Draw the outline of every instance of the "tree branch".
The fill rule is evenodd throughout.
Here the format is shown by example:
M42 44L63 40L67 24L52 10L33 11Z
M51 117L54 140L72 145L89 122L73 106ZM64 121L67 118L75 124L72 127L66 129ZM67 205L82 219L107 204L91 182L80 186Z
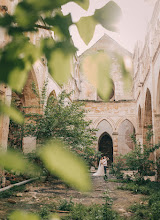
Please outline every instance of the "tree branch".
M47 30L52 30L52 28L50 27L45 26L36 24L35 27Z

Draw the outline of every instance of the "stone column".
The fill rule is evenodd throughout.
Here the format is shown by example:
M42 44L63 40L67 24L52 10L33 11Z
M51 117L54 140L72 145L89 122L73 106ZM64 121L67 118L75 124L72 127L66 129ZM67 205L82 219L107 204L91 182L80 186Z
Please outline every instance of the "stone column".
M155 121L154 126L154 132L155 140L155 144L160 143L160 114L154 114L154 123ZM157 169L157 172L156 177L157 181L158 181L160 182L160 148L156 151L155 155L156 153L155 157L156 155L156 162L158 159L159 163L158 167L159 169Z
M116 156L118 156L118 132L114 132L112 133L113 147L113 163L114 161Z
M7 115L1 114L0 115L0 150L5 151L7 151L8 138L9 128L9 117ZM5 104L10 105L11 103L11 92L10 88L6 87L5 85L1 84L0 87L0 101L4 102ZM0 170L0 183L3 185L1 186L5 186L5 179L4 170L2 170L4 169Z
M5 151L7 150L8 137L9 129L9 117L6 115L0 115L0 144L1 148ZM10 88L6 87L6 86L1 84L0 87L0 100L2 101L9 106L10 106L11 102L11 92Z

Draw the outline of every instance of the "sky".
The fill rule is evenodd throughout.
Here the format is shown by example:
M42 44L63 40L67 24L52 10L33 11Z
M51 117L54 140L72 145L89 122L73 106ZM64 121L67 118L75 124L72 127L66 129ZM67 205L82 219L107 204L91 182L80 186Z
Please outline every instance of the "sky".
M119 30L118 34L104 29L101 25L97 25L93 38L89 44L90 45L86 45L80 37L75 25L70 26L70 32L72 36L73 41L76 47L79 49L78 54L79 55L94 44L98 40L106 33L107 34L119 43L125 48L133 53L135 44L138 40L144 42L147 25L151 17L153 10L155 0L114 0L120 7L122 11L122 16L121 21L117 25ZM92 15L96 9L103 7L110 0L90 0L90 4L89 8L87 12L74 3L69 3L61 8L65 16L70 12L71 12L73 22L77 22L80 18L82 16Z

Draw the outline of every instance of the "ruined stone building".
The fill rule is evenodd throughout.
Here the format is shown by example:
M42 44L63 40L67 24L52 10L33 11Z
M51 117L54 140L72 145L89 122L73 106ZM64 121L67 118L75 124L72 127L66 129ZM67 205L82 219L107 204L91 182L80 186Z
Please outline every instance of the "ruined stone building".
M50 75L48 72L47 61L43 58L35 63L30 73L22 94L17 98L22 106L35 105L38 103L37 97L33 93L31 89L31 83L34 82L39 90L40 91L45 80L48 79L48 83L47 98L53 93L56 97L64 88L68 91L75 90L71 100L81 100L85 101L86 115L86 119L92 119L92 127L97 129L96 135L98 140L95 144L95 148L108 155L113 162L116 155L121 154L125 154L133 149L133 144L130 137L131 134L135 133L137 139L144 145L147 126L152 125L154 134L152 142L157 144L160 139L160 0L156 1L152 18L148 26L144 45L137 43L133 55L106 34L89 49L83 53L80 57L74 57L73 60L72 77L67 84L62 88L60 88ZM102 51L111 54L112 64L110 75L112 80L113 88L108 102L103 102L98 95L96 89L89 82L80 68L81 63L84 57L90 54L102 52ZM129 90L125 91L121 70L116 57L112 52L114 51L124 57L128 57L132 59L133 65L133 71L131 75L133 82ZM0 118L0 143L5 149L7 146L7 141L9 129L9 120L7 116ZM10 102L15 93L11 93L10 89L1 84L0 89L0 97L8 102ZM38 41L42 37L48 36L53 37L53 33L45 30L40 30L36 35L31 37L33 42ZM30 141L32 146L35 141L32 137L24 140L23 147L25 152L30 152ZM8 1L2 0L2 3L8 7L8 10L12 11L14 6L14 1ZM3 46L7 40L1 30L0 45ZM35 109L31 109L31 111L35 111Z

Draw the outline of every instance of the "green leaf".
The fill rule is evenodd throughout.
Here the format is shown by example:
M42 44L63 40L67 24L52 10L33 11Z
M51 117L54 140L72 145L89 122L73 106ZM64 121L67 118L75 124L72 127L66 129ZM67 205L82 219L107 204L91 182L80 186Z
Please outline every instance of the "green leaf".
M82 191L86 191L90 190L91 186L91 184L88 172L86 167L82 160L72 153L68 151L64 145L60 142L56 141L52 141L42 148L40 152L40 156L46 167L52 173L60 178L68 184Z
M15 10L15 19L20 26L28 28L26 27L33 27L38 19L39 17L38 13L37 12L33 7L32 5L27 3L26 1L21 1L23 2L20 2L17 6Z
M0 114L4 114L9 116L10 118L11 119L16 122L16 123L21 124L25 121L24 120L22 113L17 110L13 107L9 106L5 104L1 101L0 102Z
M25 159L24 158L23 154L20 153L15 151L7 150L7 152L0 152L0 167L2 167L7 170L10 170L19 172L24 174L33 175L31 176L39 175L41 171L39 171L41 170L32 163Z
M121 17L122 13L120 8L115 2L111 1L110 2L106 4L103 8L99 9L96 10L94 15L93 16L95 20L99 23L105 28L111 31L116 31L117 29L116 25L119 21Z
M49 71L52 76L56 82L60 85L61 85L64 83L66 83L71 75L71 62L73 54L76 52L76 48L68 41L60 42L56 43L52 40L50 39L46 39L41 42L45 54L48 60Z
M83 72L91 83L97 90L99 95L102 99L107 101L108 100L111 93L112 87L112 81L109 74L110 73L110 69L111 61L108 55L102 52L99 53L93 54L92 54L88 56L84 57L81 66Z
M3 74L0 74L0 82L6 83L7 84L14 90L21 92L21 91L25 84L28 74L32 67L32 65L39 57L41 53L41 49L37 47L30 43L28 38L23 36L22 34L14 37L13 36L13 41L8 44L2 51L0 58L0 68Z
M123 57L118 55L116 55L118 59L118 63L119 63L122 74L123 80L124 85L126 90L130 89L132 85L132 79L131 75L132 71L132 63L131 58L127 57Z
M71 70L71 58L73 58L69 55L65 55L61 49L54 50L51 54L50 58L48 62L49 68L50 71L52 76L56 82L60 85L67 82L70 76Z
M89 6L89 0L82 0L84 1L75 0L74 2L76 3L83 8L83 9L88 10Z
M58 28L58 32L60 32L61 36L65 36L68 40L70 38L69 27L71 25L72 25L71 15L70 14L66 16L61 15L63 14L59 14L54 17L52 17L44 19L44 20L48 25L53 26L53 31L55 32L56 36L58 35L59 37L59 33L57 35L57 30ZM56 33L55 31L56 29Z
M97 23L93 17L94 16L90 16L88 17L83 17L76 23L79 33L81 37L85 43L87 45L88 45L92 38L95 30L95 25L96 27Z
M6 13L2 18L0 15L0 26L5 27L5 28L9 26L10 26L13 21L13 17L10 15Z
M9 216L9 220L40 220L40 219L37 215L30 213L29 213L22 211L15 211Z

